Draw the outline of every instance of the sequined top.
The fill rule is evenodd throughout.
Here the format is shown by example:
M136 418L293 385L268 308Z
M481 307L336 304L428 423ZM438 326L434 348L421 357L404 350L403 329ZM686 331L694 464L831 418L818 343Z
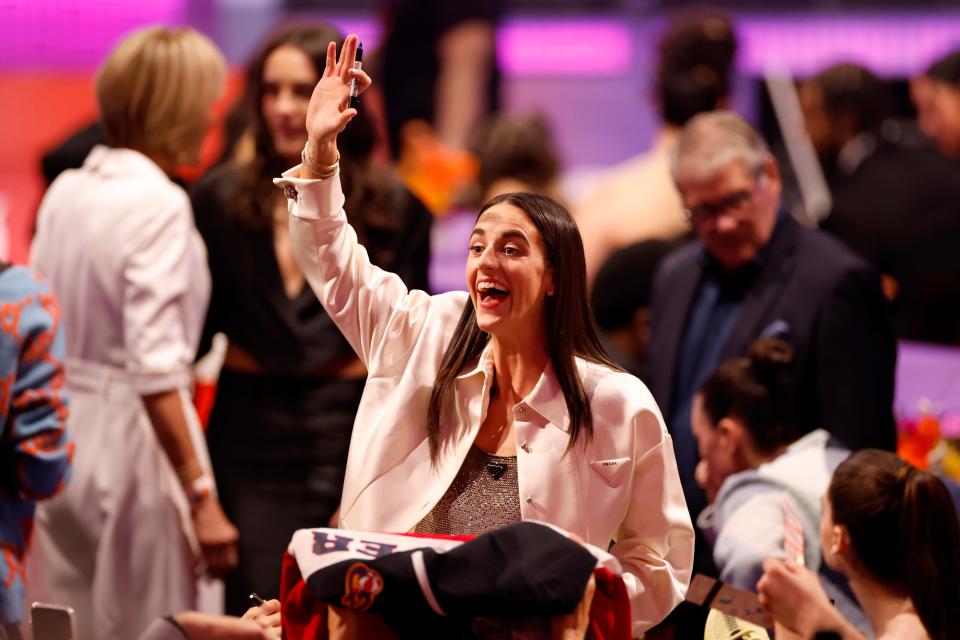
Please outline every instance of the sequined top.
M434 533L451 535L480 534L521 521L516 456L494 456L473 445L454 480L436 506L419 522L414 531L420 533Z

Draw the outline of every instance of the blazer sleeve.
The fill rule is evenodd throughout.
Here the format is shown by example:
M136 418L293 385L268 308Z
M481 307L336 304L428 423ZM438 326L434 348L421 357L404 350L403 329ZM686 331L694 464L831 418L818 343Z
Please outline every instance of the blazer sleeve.
M896 445L896 430L892 411L896 348L886 304L877 275L866 264L845 272L832 289L820 319L817 340L817 374L816 381L821 424L851 450L872 447L893 451Z
M343 209L344 200L338 176L323 180L308 180L291 177L297 172L295 167L274 182L286 192L290 214L290 235L295 257L311 287L326 310L368 369L370 376L375 376L382 368L401 364L408 359L434 303L429 295L419 290L409 291L400 277L373 265L364 247L360 245Z
M617 539L610 551L623 565L624 579L630 599L635 634L644 632L662 620L684 597L691 578L693 559L694 531L683 494L671 439L659 415L649 409L638 412L634 420L638 443L647 450L637 452L630 505L618 532ZM649 448L650 434L658 434Z

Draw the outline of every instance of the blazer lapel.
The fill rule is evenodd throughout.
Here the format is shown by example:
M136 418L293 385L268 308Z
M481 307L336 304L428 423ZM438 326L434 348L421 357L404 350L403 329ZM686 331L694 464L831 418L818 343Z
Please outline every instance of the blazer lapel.
M694 253L692 259L686 261L678 267L678 273L668 284L673 287L671 291L658 293L665 299L663 315L657 322L657 330L651 356L651 363L648 383L661 409L665 420L670 421L669 406L671 402L677 362L677 357L682 339L686 329L687 318L702 272L698 258L699 253Z
M797 243L799 239L800 227L788 214L781 212L772 238L764 254L762 264L756 280L750 287L745 296L737 319L722 352L721 361L741 356L747 351L752 341L758 337L763 324L769 321L771 312L777 302L782 296L794 268Z

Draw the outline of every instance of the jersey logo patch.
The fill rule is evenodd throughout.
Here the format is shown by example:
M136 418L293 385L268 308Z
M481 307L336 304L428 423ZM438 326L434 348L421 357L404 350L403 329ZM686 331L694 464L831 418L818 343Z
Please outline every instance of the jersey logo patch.
M362 562L358 562L351 565L345 574L345 592L341 602L344 607L359 611L365 611L371 607L375 598L383 590L384 582L379 573Z

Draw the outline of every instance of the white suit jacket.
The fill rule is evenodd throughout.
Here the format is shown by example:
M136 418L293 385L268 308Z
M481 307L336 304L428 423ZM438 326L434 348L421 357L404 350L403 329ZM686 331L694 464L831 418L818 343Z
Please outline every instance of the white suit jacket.
M308 180L294 178L296 167L276 181L289 197L291 236L296 257L311 287L367 367L368 379L356 418L349 453L341 505L341 528L407 533L437 504L458 472L485 416L494 370L489 347L475 367L458 375L452 411L441 425L441 448L436 466L431 464L425 426L427 403L444 352L469 297L462 291L431 296L421 291L408 291L399 277L373 266L346 220L339 178ZM590 543L605 549L614 540L611 553L620 561L631 600L635 632L641 632L657 623L682 599L690 578L694 534L679 481L672 444L654 399L641 381L625 373L580 360L576 362L593 413L594 437L567 452L569 421L565 402L551 366L547 366L532 392L513 408L518 450L518 480L522 518L545 521L577 534Z

